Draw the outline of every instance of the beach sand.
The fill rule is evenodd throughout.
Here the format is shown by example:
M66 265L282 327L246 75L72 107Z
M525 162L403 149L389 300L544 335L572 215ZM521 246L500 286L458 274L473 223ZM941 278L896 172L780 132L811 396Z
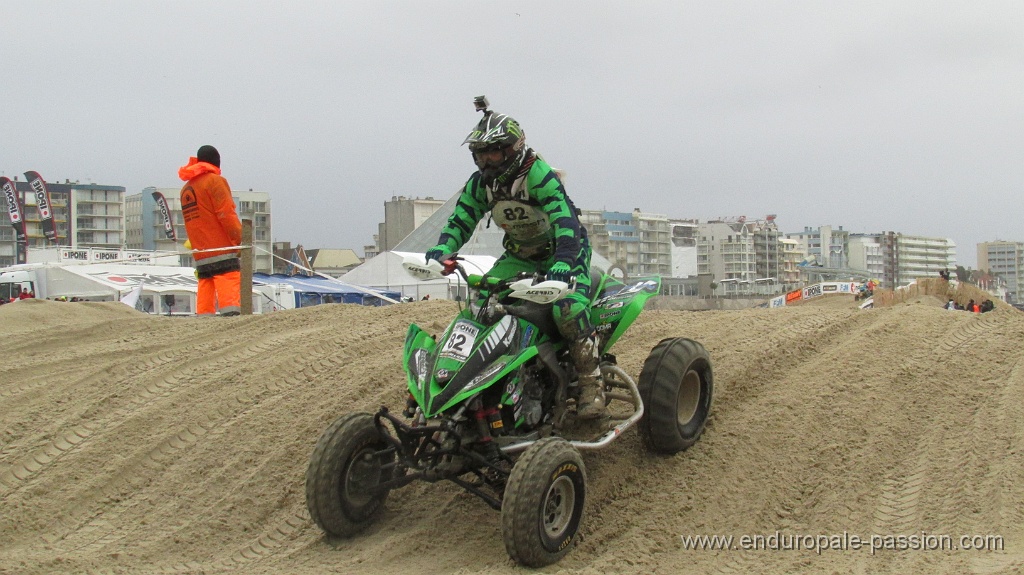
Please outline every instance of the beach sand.
M352 540L328 540L307 516L303 478L311 451L322 430L343 413L404 405L402 348L407 327L413 321L434 334L443 330L457 310L451 301L420 302L377 308L331 305L237 318L169 318L144 315L118 303L64 303L30 300L0 307L3 338L0 374L0 573L150 574L165 573L323 574L524 573L508 558L501 539L499 514L454 485L417 483L391 493L380 521ZM1024 314L1005 307L984 315L946 311L937 298L924 297L885 308L857 310L849 297L778 309L702 312L646 311L614 350L621 366L636 377L648 352L665 336L691 337L704 343L713 360L716 390L713 412L701 441L670 458L645 453L633 429L602 451L584 453L590 484L580 543L561 562L540 571L553 574L660 573L1017 573L1024 563ZM1003 551L935 550L691 550L681 543L685 536L856 536L921 534L1002 536Z

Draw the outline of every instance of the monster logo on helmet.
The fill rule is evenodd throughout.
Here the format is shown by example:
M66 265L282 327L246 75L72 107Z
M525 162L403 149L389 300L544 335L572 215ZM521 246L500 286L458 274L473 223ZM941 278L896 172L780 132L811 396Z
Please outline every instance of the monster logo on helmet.
M488 109L489 103L484 95L474 98L475 109L484 113L483 117L463 142L468 145L485 184L506 184L514 177L526 156L525 135L517 121L508 115L497 113Z

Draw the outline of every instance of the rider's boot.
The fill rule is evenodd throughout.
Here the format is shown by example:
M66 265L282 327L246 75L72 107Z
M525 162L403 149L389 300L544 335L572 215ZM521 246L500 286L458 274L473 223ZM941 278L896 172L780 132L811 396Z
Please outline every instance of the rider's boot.
M570 353L578 374L578 383L580 390L579 398L577 404L577 414L580 419L597 419L605 416L607 412L605 403L604 384L599 365L600 358L595 333L575 341L570 346Z

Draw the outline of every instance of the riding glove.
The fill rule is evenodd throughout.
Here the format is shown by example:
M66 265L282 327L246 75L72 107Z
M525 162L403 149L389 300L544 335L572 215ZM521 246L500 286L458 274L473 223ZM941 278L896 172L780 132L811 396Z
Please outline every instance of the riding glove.
M561 262L556 262L549 269L546 276L547 280L559 281L568 283L570 279L571 268L567 263Z
M447 250L446 246L438 245L428 250L425 254L426 261L428 264L430 260L434 260L441 263L441 258L446 254Z

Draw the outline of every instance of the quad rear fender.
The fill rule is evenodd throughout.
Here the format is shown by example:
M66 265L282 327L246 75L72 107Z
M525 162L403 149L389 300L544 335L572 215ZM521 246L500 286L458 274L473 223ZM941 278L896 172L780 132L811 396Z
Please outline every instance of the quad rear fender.
M602 335L602 353L607 352L631 325L640 314L649 298L659 293L661 277L641 278L625 284L606 276L600 284L604 287L593 303L591 311L591 321Z

